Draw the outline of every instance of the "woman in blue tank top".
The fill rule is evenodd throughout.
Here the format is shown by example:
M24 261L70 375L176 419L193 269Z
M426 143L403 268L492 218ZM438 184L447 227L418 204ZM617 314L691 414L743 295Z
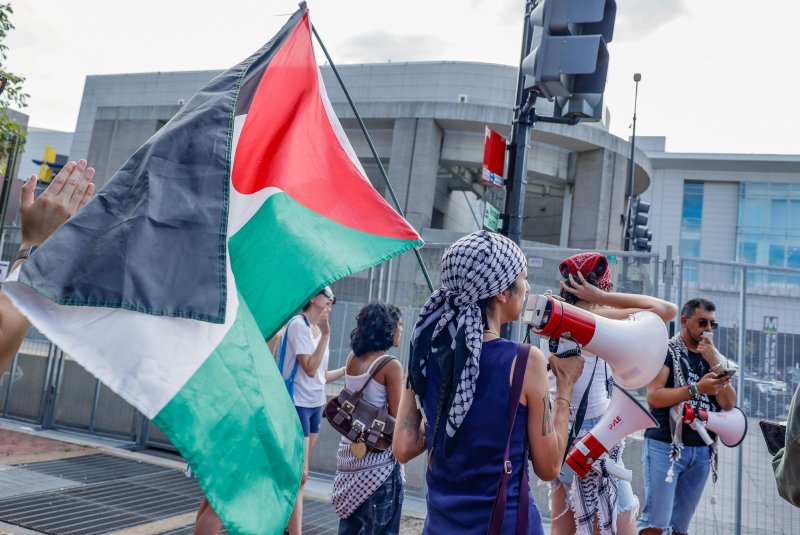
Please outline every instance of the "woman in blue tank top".
M487 534L504 464L504 455L509 434L507 419L510 408L517 407L509 448L510 472L502 527L492 533L543 534L542 519L527 487L527 443L535 474L546 482L557 477L567 441L567 423L572 386L582 371L583 358L549 359L557 380L557 397L552 406L548 394L547 361L539 348L531 347L527 355L520 399L510 399L512 377L520 345L498 337L502 325L520 318L528 289L526 259L519 247L504 236L480 230L455 242L442 256L441 288L433 293L421 311L413 335L408 385L401 399L393 441L394 456L403 463L427 451L428 514L423 533ZM520 512L521 492L529 506Z

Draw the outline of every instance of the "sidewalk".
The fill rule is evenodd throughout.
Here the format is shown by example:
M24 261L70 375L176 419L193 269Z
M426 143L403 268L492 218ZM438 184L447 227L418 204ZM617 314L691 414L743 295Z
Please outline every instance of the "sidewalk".
M196 482L182 475L184 463L178 456L159 452L134 452L121 448L129 444L109 439L62 431L34 429L22 423L0 419L0 534L73 533L112 533L116 535L189 535L202 494ZM332 481L330 477L312 475L306 486L305 500L304 531L307 535L336 534L339 520L330 504ZM424 500L411 496L405 496L401 529L402 534L417 534L421 532L425 511Z

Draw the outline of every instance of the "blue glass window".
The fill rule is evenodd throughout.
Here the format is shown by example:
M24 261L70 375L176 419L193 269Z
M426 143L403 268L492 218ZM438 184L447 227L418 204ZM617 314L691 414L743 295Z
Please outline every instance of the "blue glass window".
M702 225L702 219L704 184L699 182L684 182L681 228L681 236L679 254L685 257L700 257L700 240ZM685 281L692 282L697 281L697 266L693 264L686 264L682 275Z
M737 261L780 267L800 267L800 185L787 183L755 183L745 182L740 184L740 195L737 237Z

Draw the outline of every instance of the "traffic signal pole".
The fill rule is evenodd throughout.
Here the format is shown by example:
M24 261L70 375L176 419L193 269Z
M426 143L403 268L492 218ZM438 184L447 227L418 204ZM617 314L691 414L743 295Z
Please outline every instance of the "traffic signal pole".
M528 155L530 144L530 132L533 126L533 111L536 98L536 94L525 90L525 74L518 68L518 74L513 122L511 134L508 146L508 175L504 217L501 232L517 244L521 242L522 227L527 181ZM533 38L533 29L529 22L530 15L535 5L535 0L527 0L523 22L524 27L520 61L520 65L530 51Z
M626 213L624 251L633 250L633 245L635 224L632 220L634 217L633 211L635 156L636 127L638 95L638 84L641 79L641 75L637 72L634 76L635 86L635 91L634 108L632 124L631 149L629 163L628 198L628 205Z

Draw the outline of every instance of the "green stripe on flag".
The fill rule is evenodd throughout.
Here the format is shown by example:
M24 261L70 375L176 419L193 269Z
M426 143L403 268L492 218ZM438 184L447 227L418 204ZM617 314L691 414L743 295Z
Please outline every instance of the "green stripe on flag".
M222 518L230 533L281 533L287 522L298 491L304 463L303 453L304 445L302 430L295 410L272 357L245 302L241 296L236 320L217 348L154 420L190 463L208 499ZM215 506L222 503L230 504L221 510Z
M270 336L280 328L282 323L322 286L385 261L422 243L421 241L392 238L367 233L347 227L322 216L298 203L284 192L271 195L253 216L229 241L229 255L238 290L252 305L252 312L265 337ZM330 202L343 202L332 198Z

